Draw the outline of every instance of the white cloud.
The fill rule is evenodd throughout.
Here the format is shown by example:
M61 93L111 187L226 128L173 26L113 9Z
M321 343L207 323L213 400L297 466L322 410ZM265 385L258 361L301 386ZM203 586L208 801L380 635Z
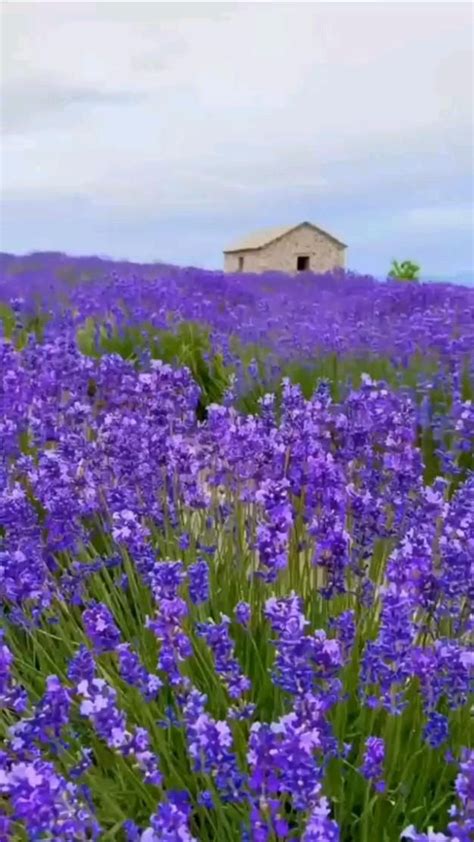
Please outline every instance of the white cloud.
M1 152L3 198L12 201L62 201L68 197L82 198L123 220L152 215L159 218L178 213L245 215L245 208L279 208L285 222L288 204L318 206L324 221L329 203L361 204L366 196L379 203L379 213L404 189L408 206L421 208L404 219L414 224L436 223L431 203L442 202L449 182L460 184L471 166L473 86L472 82L471 9L467 3L443 4L258 4L52 3L9 5L3 7L2 102L6 134ZM437 219L453 225L453 210L439 208ZM454 194L452 205L467 200Z

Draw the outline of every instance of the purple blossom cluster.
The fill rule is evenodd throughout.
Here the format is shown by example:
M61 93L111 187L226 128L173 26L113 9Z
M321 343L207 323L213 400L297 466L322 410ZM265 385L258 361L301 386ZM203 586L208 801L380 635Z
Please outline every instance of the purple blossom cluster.
M139 769L145 782L159 785L162 781L158 758L150 748L150 737L146 730L141 727L135 729L133 733L128 730L125 714L117 705L117 692L103 679L95 677L92 681L82 680L77 686L77 694L80 700L80 715L88 718L97 734L106 744L109 748L120 753L125 757L132 757L133 761Z
M242 789L245 778L239 768L235 752L232 731L227 721L217 721L206 712L205 705L207 700L206 696L191 688L183 707L183 713L189 754L195 771L201 773L206 773L212 777L216 788L223 802L242 800Z
M265 602L264 613L278 637L275 643L276 655L273 676L275 685L280 686L289 693L298 694L312 691L322 682L327 690L331 686L334 690L338 686L334 682L344 662L342 646L338 639L328 638L324 630L318 630L311 635L304 633L309 623L301 609L301 599L293 593L290 597L279 599L272 597Z
M99 839L100 830L96 821L87 804L81 796L79 787L66 779L58 773L54 765L38 757L28 760L15 760L6 753L0 752L0 794L10 801L15 819L25 827L31 839L52 838L61 842L79 842L92 839ZM4 827L6 826L6 839L15 839L9 832L13 829L8 819L4 818Z
M209 568L208 564L203 558L190 565L188 569L189 585L189 590L191 601L196 605L207 602L209 598Z
M289 481L284 478L276 483L271 480L265 480L255 494L255 501L262 507L263 519L257 526L257 547L259 559L259 574L268 582L272 582L277 578L279 571L286 568L288 563L288 552L290 531L293 519L291 506L288 497Z
M160 804L157 811L151 818L151 825L139 836L140 842L176 842L197 842L196 838L191 833L189 827L189 820L191 812L191 806L186 792L170 792L167 800Z
M385 790L385 783L383 779L383 767L385 755L385 748L384 739L372 736L367 739L365 743L365 749L363 757L363 762L361 768L361 772L365 778L373 783L377 791L382 792Z
M105 604L98 604L87 608L83 614L83 620L86 633L93 645L96 652L101 653L115 650L120 640L120 633L114 621L112 614Z
M156 697L163 685L163 683L157 675L149 673L141 663L139 658L128 643L121 643L115 648L119 661L119 669L121 677L129 684L139 689L143 696L148 701L152 701Z
M336 823L330 816L330 810L327 798L322 797L311 812L310 818L302 838L303 842L339 842L340 836L338 827Z
M226 358L232 357L231 337L238 337L243 344L261 344L263 337L269 349L294 360L303 360L325 353L384 356L403 364L415 352L451 357L470 350L474 343L472 312L474 296L471 288L446 284L401 284L393 282L380 283L370 276L338 271L318 276L302 275L289 279L279 273L229 275L192 268L107 262L97 258L72 258L62 254L35 254L25 257L3 256L0 265L0 299L14 308L15 318L25 324L37 313L38 301L49 317L44 327L46 336L82 325L90 318L100 318L106 332L122 335L128 327L147 323L159 330L186 322L203 323L211 327L213 342ZM96 342L101 339L101 331L97 330Z
M213 655L216 671L223 681L229 693L230 698L236 700L249 691L251 687L249 679L243 675L233 652L233 643L229 634L230 619L223 615L220 623L209 622L196 624L196 633L205 640Z
M421 805L409 806L410 819L397 829L408 839L468 839L473 831L473 756L459 744L472 696L474 569L474 478L468 467L474 444L474 413L462 383L472 372L472 294L464 290L374 284L370 279L322 278L318 288L299 278L291 291L278 277L231 281L218 275L178 271L135 278L128 271L120 278L69 287L69 311L59 304L60 279L42 297L51 311L41 340L20 334L34 312L35 280L23 301L14 301L16 340L0 343L0 709L3 746L0 755L0 836L37 839L79 840L123 833L133 842L241 837L257 842L300 838L309 842L354 838L343 813L346 802L356 817L366 808L350 801L362 790L387 815L409 787L392 776L390 733L409 733L430 779L423 799L430 800L441 754L450 759L444 779L456 794L456 806L439 814L447 833L415 829L430 812ZM142 356L137 361L99 352L104 333L97 327L97 355L81 353L77 334L89 317L106 320L105 337L148 322L159 330L193 319L211 326L211 348L235 364L230 335L244 343L269 337L270 350L294 361L319 353L387 354L402 367L415 352L438 355L439 374L418 385L422 395L365 376L334 401L324 380L309 397L289 378L281 382L281 395L263 394L257 415L239 412L229 391L221 404L211 402L204 421L199 413L200 392L191 371ZM439 474L428 483L420 436L429 436ZM108 815L100 780L114 783L113 807L124 823ZM431 393L447 387L451 403L441 417ZM261 368L251 363L253 381L261 385ZM67 268L67 261L55 257L50 266ZM242 386L237 373L232 389L237 395ZM331 804L335 778L341 794Z

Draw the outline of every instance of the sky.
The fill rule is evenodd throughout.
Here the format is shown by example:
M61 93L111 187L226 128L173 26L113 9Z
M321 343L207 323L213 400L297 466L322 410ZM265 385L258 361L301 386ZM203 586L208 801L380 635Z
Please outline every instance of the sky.
M348 243L347 266L356 271L385 275L393 258L416 260L424 275L457 277L473 271L473 6L469 3L35 3L9 2L2 5L1 47L0 250L19 253L41 250L221 268L223 248L256 228L310 221Z

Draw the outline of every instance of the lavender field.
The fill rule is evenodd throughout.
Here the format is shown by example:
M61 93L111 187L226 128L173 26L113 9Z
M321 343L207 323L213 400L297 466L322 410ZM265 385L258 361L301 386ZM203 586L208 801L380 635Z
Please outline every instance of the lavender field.
M231 276L197 269L129 264L51 254L0 258L0 734L0 840L116 840L120 842L281 842L471 841L474 833L474 752L472 748L474 540L474 289L454 285L386 282L355 274Z

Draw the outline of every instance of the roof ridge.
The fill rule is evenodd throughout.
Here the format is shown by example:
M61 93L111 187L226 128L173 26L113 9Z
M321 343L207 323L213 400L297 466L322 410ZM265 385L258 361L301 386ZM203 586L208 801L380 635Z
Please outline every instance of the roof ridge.
M223 250L226 253L241 251L253 251L261 249L296 229L305 225L309 226L340 245L347 248L346 244L323 229L306 220L290 225L258 229L252 234L247 235Z

